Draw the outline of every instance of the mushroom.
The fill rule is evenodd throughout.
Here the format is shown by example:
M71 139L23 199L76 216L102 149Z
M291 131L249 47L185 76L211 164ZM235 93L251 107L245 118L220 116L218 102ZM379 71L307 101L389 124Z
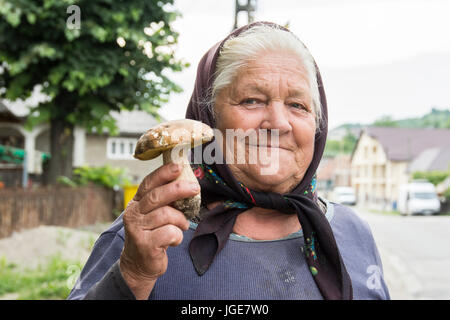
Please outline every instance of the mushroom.
M139 139L135 149L134 158L141 160L150 160L155 158L162 154L163 156L163 164L172 163L178 163L182 166L181 173L176 180L184 180L193 182L199 184L194 174L187 156L190 149L206 142L211 141L214 135L211 127L198 121L187 119L180 120L168 121L160 124L146 131ZM197 216L200 210L201 200L201 196L199 192L196 196L175 201L172 205L177 209L183 212L187 219L191 219Z

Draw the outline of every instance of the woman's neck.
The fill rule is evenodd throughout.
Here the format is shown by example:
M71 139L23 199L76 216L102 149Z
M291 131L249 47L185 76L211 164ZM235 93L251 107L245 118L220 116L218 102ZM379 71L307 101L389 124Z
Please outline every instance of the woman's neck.
M255 240L276 240L287 236L292 233L302 229L296 214L286 214L273 210L256 207L254 207L238 215L233 230L234 233L248 237Z
M296 214L287 214L274 210L257 207L253 207L238 215L232 231L238 235L242 235L255 240L276 240L287 236L292 233L299 231L301 227L300 223ZM211 210L221 203L218 201L207 205L207 209Z

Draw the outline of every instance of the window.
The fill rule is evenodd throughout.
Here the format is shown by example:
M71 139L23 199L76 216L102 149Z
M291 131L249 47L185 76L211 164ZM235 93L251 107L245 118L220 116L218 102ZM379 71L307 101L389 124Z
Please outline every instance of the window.
M108 138L107 143L107 159L124 160L128 160L133 159L134 152L137 141L137 139L131 138Z

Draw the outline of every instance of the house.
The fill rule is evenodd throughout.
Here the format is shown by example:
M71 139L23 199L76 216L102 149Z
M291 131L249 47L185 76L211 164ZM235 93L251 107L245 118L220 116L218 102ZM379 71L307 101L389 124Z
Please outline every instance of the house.
M139 161L132 157L137 140L144 132L157 123L154 117L143 111L134 111L130 112L114 112L113 116L117 122L119 133L116 137L105 134L92 134L80 127L75 127L74 138L73 167L86 166L98 166L109 165L113 167L121 167L126 169L134 184L139 184L146 175L161 165L162 161L161 157L148 161ZM33 94L29 100L16 102L0 101L0 146L6 146L25 151L26 155L27 172L33 181L39 183L43 172L43 155L50 153L50 136L48 124L37 125L30 132L23 127L31 105L35 105L39 99L44 99L37 94ZM19 186L23 165L0 162L0 178L8 186Z
M49 144L46 140L45 135L48 130L48 125L37 125L30 131L26 130L24 126L26 117L29 112L30 106L46 100L45 96L36 91L26 101L18 100L16 102L0 101L0 146L6 147L10 150L22 150L22 156L26 153L26 158L21 160L26 162L27 173L36 179L42 174L43 168L43 155L46 150L45 145ZM17 162L5 161L3 152L0 158L0 180L7 186L20 186L21 180L16 177L22 177L22 172L23 166L21 162Z
M351 157L351 177L352 185L355 189L359 202L371 206L392 206L397 198L397 192L399 185L410 181L411 177L410 165L417 159L424 157L423 152L431 148L450 148L450 129L419 129L388 127L367 127L361 133ZM441 157L445 163L445 157ZM448 162L443 164L448 166Z
M351 186L351 168L350 155L344 154L340 154L333 158L323 158L320 163L317 172L317 187L319 194L329 199L332 189L339 186Z
M126 168L132 179L132 184L139 184L145 176L157 168L162 165L162 155L154 160L142 161L133 158L133 155L137 140L146 131L158 123L156 119L144 111L122 111L121 113L113 112L112 115L116 120L119 130L119 136L110 136L106 134L92 134L86 133L83 129L80 138L84 141L80 147L79 153L81 153L80 159L83 164L91 166L100 166L108 164L113 167L117 167Z

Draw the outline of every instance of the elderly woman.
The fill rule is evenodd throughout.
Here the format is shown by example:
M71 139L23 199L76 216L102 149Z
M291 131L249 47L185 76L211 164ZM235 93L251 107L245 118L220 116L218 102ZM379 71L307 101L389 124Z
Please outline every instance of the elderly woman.
M273 172L261 174L264 165L261 161L202 164L194 168L201 187L203 209L199 220L189 222L181 212L170 206L175 200L193 196L200 191L197 186L184 181L174 181L181 172L176 164L164 165L147 176L141 184L135 197L124 212L98 240L71 294L68 299L389 299L389 293L382 276L382 267L375 243L368 226L349 209L318 197L315 190L315 174L325 146L327 127L327 104L319 71L307 48L289 31L275 24L259 22L240 28L209 50L200 61L194 91L187 110L187 118L201 121L219 130L226 136L227 129L264 130L278 138L278 146L261 142L243 144L247 155L261 148L267 148L269 161L280 161ZM218 143L229 152L227 139Z

